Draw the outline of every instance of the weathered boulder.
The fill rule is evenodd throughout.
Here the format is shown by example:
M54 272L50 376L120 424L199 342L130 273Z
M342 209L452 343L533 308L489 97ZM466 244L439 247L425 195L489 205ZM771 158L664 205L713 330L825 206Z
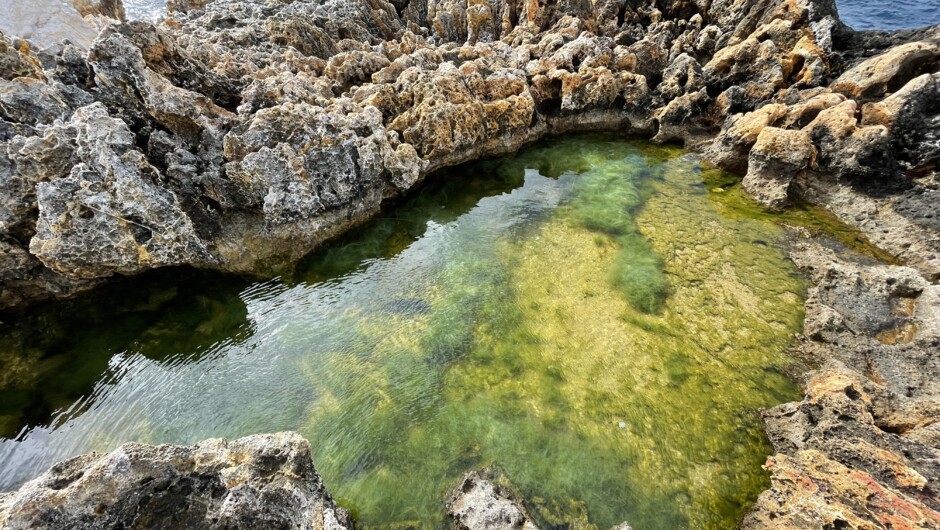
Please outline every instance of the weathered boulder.
M789 130L766 126L760 133L749 155L747 173L743 180L743 186L754 198L763 204L772 208L781 208L789 204L789 190L794 181L802 177L806 171L811 169L815 163L816 149L807 134L799 130Z
M177 197L161 186L159 173L134 146L135 137L123 121L110 117L103 105L97 103L76 111L68 125L75 133L74 158L78 163L69 169L69 175L36 184L38 215L35 234L30 242L30 252L52 270L72 277L89 279L119 273L132 273L158 266L209 261L211 257L189 218L181 209Z
M748 155L764 128L771 126L787 115L787 107L782 104L769 104L755 111L744 114L736 115L730 118L723 129L706 152L706 156L718 165L725 168L742 173L746 172Z
M478 530L515 529L534 530L538 529L523 505L501 474L494 468L488 468L483 470L468 472L460 480L457 486L445 503L448 514L453 518L455 530Z
M902 87L907 81L923 73L930 73L937 68L940 57L940 46L927 42L912 42L892 48L888 51L865 61L844 73L830 86L833 90L854 99L867 100L879 98Z
M256 435L230 441L215 439L188 446L126 444L108 454L86 454L60 463L16 492L0 495L0 527L11 530L102 529L132 528L253 529L297 528L330 530L349 530L353 528L349 514L336 506L313 466L308 442L297 434L287 433Z

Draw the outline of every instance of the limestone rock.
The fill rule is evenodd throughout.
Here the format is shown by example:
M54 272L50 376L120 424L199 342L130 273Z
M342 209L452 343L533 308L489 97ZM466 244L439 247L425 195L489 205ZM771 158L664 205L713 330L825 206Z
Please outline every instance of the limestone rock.
M779 455L771 458L765 466L772 474L772 488L761 495L755 508L742 523L742 529L775 529L814 530L822 528L868 529L885 528L933 529L940 525L940 514L901 492L881 487L870 475L855 470L827 457L818 450L799 451L795 456Z
M940 46L927 42L911 42L891 49L882 54L867 60L844 73L830 86L833 90L855 99L874 99L896 90L925 71L929 72L937 67L937 63L940 58Z
M0 118L7 121L34 126L41 124L48 124L57 119L66 119L71 112L63 98L54 87L37 79L27 77L14 79L10 81L0 80Z
M743 180L743 186L754 198L763 204L772 208L781 208L789 204L789 190L794 180L800 178L805 171L812 168L815 162L816 150L808 135L802 131L781 129L774 127L767 127L762 129L749 155L747 173Z
M765 128L773 125L779 120L787 115L787 106L780 104L769 104L758 110L746 114L733 116L727 123L722 131L717 137L706 153L707 157L721 167L740 172L746 171L748 154L756 142L761 132Z
M860 257L853 259L838 256L834 251L818 244L802 243L790 254L797 265L808 275L814 286L809 290L806 303L807 314L804 332L811 341L805 347L815 352L814 357L837 359L853 369L864 372L897 395L928 399L940 398L940 383L932 375L940 371L940 361L934 354L940 346L940 310L936 304L940 296L940 288L932 284L913 268L873 263Z
M80 163L72 167L68 176L36 184L38 211L37 230L30 243L30 252L52 270L78 278L94 278L115 273L134 273L156 266L200 262L211 259L204 244L197 236L190 219L181 209L175 196L160 186L159 173L134 146L134 136L123 122L109 116L103 105L98 103L75 111L70 126L76 131L75 154Z
M764 173L800 173L812 150L805 145L788 157L753 149L764 127L776 127L795 140L804 128L815 148L818 173L840 178L875 178L880 170L923 169L934 159L935 85L919 78L890 98L864 107L820 86L850 64L859 66L872 55L896 53L912 63L885 82L893 86L929 65L924 54L935 38L928 33L912 35L920 52L898 47L904 40L866 40L869 52L845 50L858 39L837 26L832 2L767 0L761 3L668 1L655 6L575 0L545 4L491 0L408 2L382 0L263 2L246 0L172 2L173 17L159 25L136 21L108 26L85 51L70 44L36 57L22 41L0 39L4 84L0 86L0 142L10 142L0 178L11 184L0 208L0 220L23 245L36 235L32 250L46 267L32 270L41 293L40 270L66 271L78 281L176 264L252 273L257 264L299 258L325 239L377 213L383 200L408 191L430 172L476 158L510 152L548 133L603 129L655 135L655 141L681 140L693 148L720 131L707 153L719 165L744 173L751 157ZM77 176L84 166L99 171L61 137L76 110L98 102L126 126L134 141L120 157L149 177L129 180L118 196L160 197L167 215L148 218L168 223L167 241L147 238L158 227L107 209L113 221L82 234L86 223L55 218L88 192L79 184L98 180ZM107 0L77 0L84 9L119 17L118 3ZM94 256L75 245L103 244L100 263L77 263ZM825 199L810 181L797 189L803 199ZM84 163L68 176L61 169L65 163ZM919 224L930 221L912 198Z
M840 368L832 368L816 374L808 383L807 396L802 403L785 405L771 410L764 415L771 439L778 454L768 460L766 467L772 474L772 488L761 495L755 507L744 520L743 528L822 528L827 526L860 529L902 526L906 528L931 529L940 526L940 504L934 494L940 475L940 450L878 428L870 411L876 398L867 393L860 374Z
M28 44L20 39L15 38L11 39L0 27L0 77L10 80L20 77L30 77L43 80L44 76L39 59L32 54Z
M75 6L40 0L12 3L16 20L36 20L62 8L57 24L6 31L0 42L0 308L75 293L117 275L176 265L251 273L262 263L297 260L326 240L378 213L384 201L407 193L431 172L473 159L511 152L547 134L596 129L649 134L657 141L683 140L721 167L745 174L744 187L767 205L781 208L790 196L823 206L909 267L877 266L862 259L846 260L818 247L795 249L794 259L811 279L803 352L810 358L844 363L813 380L806 400L767 413L768 430L779 454L770 464L776 481L748 520L751 527L841 525L935 525L940 402L938 384L940 245L938 162L940 158L940 28L898 33L857 33L839 24L833 0L516 1L512 0L173 0L171 18L158 25L135 21L99 28L93 16L122 17L119 1L75 0ZM145 473L130 457L159 450L174 455L172 462L140 456L162 474L157 484L180 484L210 495L206 504L166 497L139 524L180 516L182 523L212 527L268 524L241 512L257 502L274 508L266 516L316 528L347 527L319 486L282 474L255 487L255 469L220 463L201 476L185 474L233 450L213 441L202 450L130 448L107 457L74 459L22 493L0 497L0 515L25 527L48 515L49 524L85 517L96 488L125 487L103 513L130 527L137 496L103 469L112 464ZM491 477L469 475L449 505L459 525L468 528L495 524L533 526L524 509ZM29 503L57 496L70 507L54 513ZM39 50L7 31L49 47ZM264 493L279 483L290 490ZM85 476L66 475L90 465Z
M227 442L221 439L208 440L189 447L183 446L127 444L108 454L82 455L60 463L16 492L0 496L0 526L9 530L104 529L127 528L249 529L270 528L314 528L326 530L352 530L349 514L336 506L314 468L308 443L294 432L251 436Z
M167 0L167 9L169 14L176 14L178 13L183 14L204 8L211 0Z
M940 499L934 494L940 486L940 441L934 429L940 408L940 389L934 376L940 370L935 353L940 345L940 290L909 267L873 264L870 258L842 254L816 243L801 243L791 255L813 283L806 302L806 338L801 347L807 357L825 364L823 369L809 375L804 401L782 405L764 413L767 432L777 454L764 466L772 472L772 488L763 493L743 524L745 528L818 528L826 526L856 528L904 527L930 529L940 526Z
M445 503L448 514L453 518L455 530L494 530L498 529L511 530L521 529L526 530L538 530L521 502L506 483L504 478L493 467L484 470L469 472L461 478L458 485Z

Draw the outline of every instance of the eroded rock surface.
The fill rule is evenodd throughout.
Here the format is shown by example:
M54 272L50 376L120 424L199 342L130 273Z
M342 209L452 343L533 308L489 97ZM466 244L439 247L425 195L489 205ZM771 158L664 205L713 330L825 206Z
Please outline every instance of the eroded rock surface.
M251 436L227 442L221 439L208 440L192 446L152 446L133 443L122 446L111 453L82 455L60 463L16 492L0 495L0 527L11 530L98 529L135 528L250 529L298 528L324 530L349 530L353 528L349 514L335 505L314 468L308 442L295 432Z
M538 526L533 521L522 503L494 468L482 470L469 472L463 476L455 489L445 503L447 511L454 521L454 528L458 530L481 530L510 529L538 530Z
M804 401L780 406L765 412L766 429L777 453L765 466L772 474L773 488L763 493L745 522L744 528L940 528L940 390L936 374L940 372L940 286L931 283L911 267L884 265L862 257L851 258L815 243L803 243L792 253L795 260L814 282L806 303L804 354L825 366L808 376Z
M495 465L479 470L469 471L463 475L456 486L445 501L445 508L452 521L454 530L538 530L539 526L528 511L506 476ZM563 525L586 530L597 529L586 518L564 521ZM610 530L633 530L630 525L625 521Z
M659 141L681 140L706 150L717 164L748 174L746 186L768 205L782 206L794 198L829 204L837 215L862 227L877 243L927 271L940 272L937 231L924 193L937 193L932 169L938 156L937 29L898 36L860 36L839 24L833 4L823 0L693 3L675 0L538 3L525 2L415 3L306 0L272 4L248 0L174 1L171 18L158 25L135 21L109 26L86 48L66 44L46 53L6 35L0 50L0 179L8 183L0 200L0 228L9 255L26 253L30 268L1 272L0 307L81 291L107 278L175 264L252 274L298 259L325 240L376 214L384 201L412 190L429 172L476 158L510 152L546 134L599 129L649 134ZM83 142L77 132L89 115L115 133L106 141ZM75 8L96 16L121 17L119 2L78 0ZM866 189L902 181L904 189L887 196ZM863 216L857 210L857 194L871 202ZM920 180L899 181L901 171L915 171ZM25 258L0 262L5 270Z

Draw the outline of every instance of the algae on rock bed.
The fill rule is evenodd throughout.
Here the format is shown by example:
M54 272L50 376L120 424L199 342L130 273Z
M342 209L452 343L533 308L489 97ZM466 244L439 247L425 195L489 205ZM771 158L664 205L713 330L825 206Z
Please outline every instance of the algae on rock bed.
M707 192L695 160L674 149L607 137L581 136L548 141L512 157L469 164L429 183L417 197L310 258L291 280L272 280L227 293L194 318L168 311L140 320L140 330L110 319L72 332L121 350L101 358L102 371L78 413L65 412L16 440L0 440L0 487L6 487L56 460L91 450L110 451L120 442L187 443L218 436L235 438L254 432L298 430L311 440L316 464L329 488L366 528L429 527L444 523L441 500L464 470L494 462L502 467L545 527L561 525L608 527L626 520L638 528L730 528L768 481L760 466L769 452L755 410L797 397L794 386L781 374L789 362L784 351L802 321L801 281L774 242L782 232L770 219L724 214L723 195ZM210 344L191 345L195 322L209 330L227 335Z
M789 361L783 352L802 322L801 282L779 249L764 243L781 235L771 222L721 219L710 202L694 162L668 150L635 143L594 139L553 141L501 163L487 162L476 167L513 176L526 171L526 186L562 195L560 208L529 213L534 221L494 235L490 224L463 222L463 232L446 248L447 262L437 280L411 294L427 302L425 313L392 317L410 322L389 326L388 316L358 319L357 327L374 347L355 370L346 356L327 366L319 360L304 365L312 382L329 395L312 408L306 431L314 441L316 462L335 494L351 506L366 527L439 522L439 500L463 469L495 462L504 468L543 522L580 520L604 528L626 520L639 528L724 528L732 526L768 482L760 467L769 451L755 410L796 397L795 387L782 373ZM365 442L351 445L346 438L356 432Z

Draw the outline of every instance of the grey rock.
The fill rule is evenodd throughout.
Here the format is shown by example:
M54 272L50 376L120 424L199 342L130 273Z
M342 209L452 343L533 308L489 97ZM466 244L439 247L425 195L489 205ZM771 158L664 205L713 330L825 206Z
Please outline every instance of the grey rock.
M38 215L35 234L30 242L30 251L50 269L72 277L89 279L116 273L132 273L163 265L204 262L211 259L206 247L196 234L191 221L181 209L175 196L161 186L159 173L134 146L134 137L124 122L109 116L103 105L98 103L75 111L70 126L76 130L75 155L80 162L72 168L68 176L36 184Z
M841 256L832 249L813 243L800 243L791 254L795 262L809 277L813 285L807 294L805 333L810 340L804 346L814 358L836 359L850 368L866 374L896 395L919 399L940 399L940 383L934 375L940 372L940 361L935 354L940 348L940 287L931 283L911 267L879 264L860 257Z
M298 433L283 433L251 436L231 441L212 439L190 446L127 444L108 454L86 454L60 463L16 492L0 496L0 527L11 530L102 529L131 528L246 529L297 528L331 530L352 530L349 514L335 505L312 464L309 445Z
M141 21L112 25L100 33L87 53L68 45L40 60L9 41L0 52L5 65L32 80L8 78L0 90L0 141L10 142L0 176L11 185L0 205L0 220L20 242L34 238L29 248L47 270L85 279L140 272L153 267L181 264L254 273L258 264L297 259L325 240L376 213L385 199L407 192L432 171L476 158L507 153L546 134L578 130L615 129L698 145L724 125L711 149L720 164L744 172L751 157L757 166L746 183L755 191L760 174L812 198L814 174L802 169L804 161L752 151L763 125L791 130L809 126L819 172L846 178L875 175L874 162L885 153L901 167L921 166L932 142L899 132L928 122L918 116L935 112L931 84L921 81L890 101L873 99L870 117L846 129L833 107L818 121L813 100L832 71L828 58L854 37L834 22L831 2L801 0L793 4L768 0L756 4L667 2L658 8L585 1L525 5L503 0L396 3L383 0L342 2L304 0L273 4L241 0L174 3L174 20L158 26ZM103 149L115 153L98 157L67 138L74 111L97 102L126 127L122 146ZM119 15L115 3L81 0L83 8ZM139 178L115 179L103 176L116 169ZM138 212L121 202L133 197L144 201ZM891 41L871 52L879 54L903 42ZM740 113L761 107L756 121ZM868 57L855 53L850 62L860 64ZM929 43L931 36L919 33L910 37ZM875 121L880 115L892 116L890 125Z
M492 467L482 470L469 472L464 475L445 503L448 514L453 518L455 530L513 530L517 529L532 530L538 529L523 505L499 471Z

